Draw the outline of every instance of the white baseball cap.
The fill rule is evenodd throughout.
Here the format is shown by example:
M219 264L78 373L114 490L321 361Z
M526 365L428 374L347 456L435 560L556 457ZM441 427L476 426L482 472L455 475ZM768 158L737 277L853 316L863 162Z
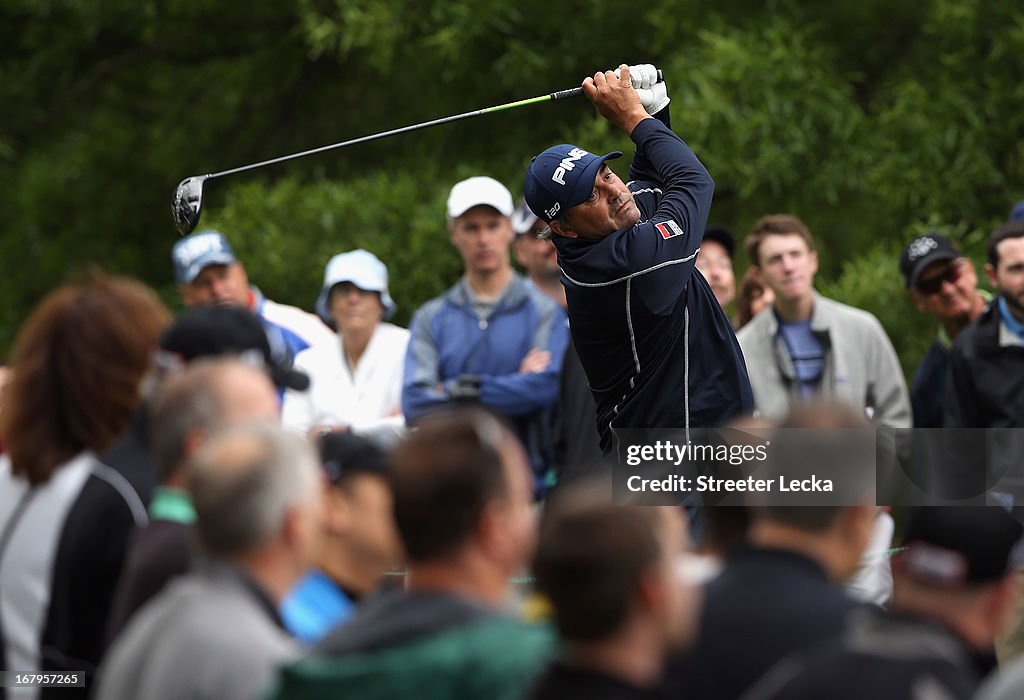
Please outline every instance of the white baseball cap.
M379 293L381 302L385 310L384 319L389 319L398 307L388 293L388 272L385 264L373 254L363 249L358 249L349 252L336 255L329 261L325 269L323 286L316 302L316 312L327 323L333 323L328 302L331 289L337 284L344 282L350 282L361 290Z
M481 205L490 206L506 217L511 217L514 208L512 194L503 184L492 178L484 176L475 176L462 181L453 186L447 202L447 213L450 218L457 218L473 207Z

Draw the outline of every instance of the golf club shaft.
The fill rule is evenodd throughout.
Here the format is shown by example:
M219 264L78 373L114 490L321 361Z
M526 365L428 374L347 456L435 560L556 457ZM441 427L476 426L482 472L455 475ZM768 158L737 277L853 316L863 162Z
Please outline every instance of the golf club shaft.
M312 155L433 126L457 121L477 116L548 101L558 101L583 94L582 86L540 96L512 102L436 119L387 131L348 140L227 170L205 175L204 179L212 179ZM662 80L661 71L658 71L658 81Z

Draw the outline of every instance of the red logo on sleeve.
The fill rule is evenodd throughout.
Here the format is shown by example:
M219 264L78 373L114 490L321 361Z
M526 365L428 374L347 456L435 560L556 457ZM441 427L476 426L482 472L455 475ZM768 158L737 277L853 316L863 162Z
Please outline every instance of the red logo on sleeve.
M668 220L663 222L655 224L655 228L659 231L663 239L667 239L684 234L683 229L673 220Z

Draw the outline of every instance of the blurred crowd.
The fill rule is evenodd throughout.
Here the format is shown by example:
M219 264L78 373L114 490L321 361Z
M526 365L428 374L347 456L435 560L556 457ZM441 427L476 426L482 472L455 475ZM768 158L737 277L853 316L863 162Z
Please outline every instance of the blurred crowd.
M555 246L535 234L547 227L499 181L475 176L452 186L444 222L465 271L446 292L415 310L409 329L394 325L387 264L368 250L343 251L328 260L312 313L267 299L250 281L226 234L207 229L176 242L170 258L186 311L174 318L152 290L132 279L94 271L49 293L19 331L0 389L0 669L19 673L78 672L83 688L0 688L0 698L397 698L1024 698L1024 607L1017 603L1016 555L1021 533L1012 493L994 505L910 507L894 516L871 501L840 506L709 506L699 532L690 532L683 508L611 505L612 462L599 448L594 401L570 333ZM1024 222L1023 210L989 236L984 273L996 293L982 290L974 263L942 234L908 240L898 265L912 304L936 320L936 338L908 388L894 347L874 315L817 294L815 237L794 214L764 216L744 239L750 270L736 283L736 238L725 227L707 227L696 264L721 306L731 308L762 428L1016 428L1024 426ZM850 457L838 444L814 457L833 466Z

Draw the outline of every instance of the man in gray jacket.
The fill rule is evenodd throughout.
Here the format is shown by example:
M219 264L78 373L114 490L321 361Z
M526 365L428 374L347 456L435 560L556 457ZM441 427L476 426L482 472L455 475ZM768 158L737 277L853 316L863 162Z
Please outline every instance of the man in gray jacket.
M123 698L170 699L251 700L264 690L279 665L299 653L283 628L276 609L284 595L308 564L321 513L320 467L312 448L301 438L269 424L237 428L211 439L190 463L190 485L197 517L197 536L208 558L190 575L179 578L138 612L112 647L101 670L97 700L119 700Z
M783 214L763 217L755 225L745 244L753 267L776 296L770 311L757 316L736 334L746 361L756 406L762 418L780 419L794 402L821 396L863 409L866 415L877 427L910 428L911 414L906 384L897 355L878 319L869 313L820 296L812 285L819 264L812 237L804 224L798 217Z

